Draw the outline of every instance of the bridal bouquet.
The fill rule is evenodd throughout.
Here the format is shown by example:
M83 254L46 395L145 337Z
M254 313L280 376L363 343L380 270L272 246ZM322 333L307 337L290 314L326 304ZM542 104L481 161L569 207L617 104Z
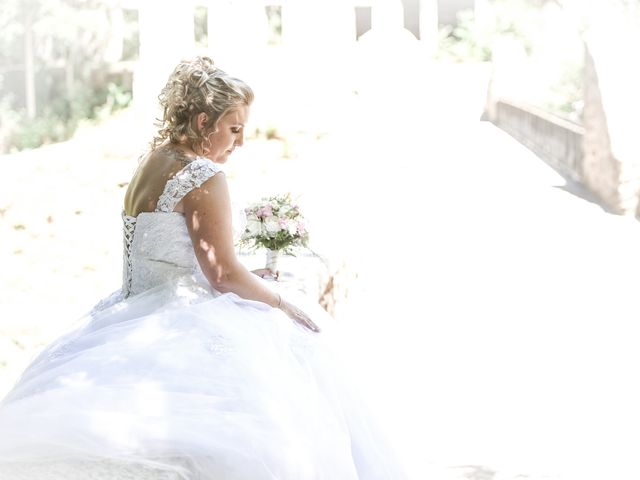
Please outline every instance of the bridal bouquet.
M307 247L308 241L308 235L305 220L301 214L298 206L293 203L290 194L271 197L265 198L245 209L247 217L247 226L240 240L241 244L256 248L263 247L271 251L281 252L285 254L291 254L294 247Z

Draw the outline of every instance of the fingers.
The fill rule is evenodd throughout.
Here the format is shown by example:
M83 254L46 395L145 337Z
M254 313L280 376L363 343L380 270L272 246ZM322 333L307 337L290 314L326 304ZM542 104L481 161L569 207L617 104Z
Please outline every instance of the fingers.
M318 333L321 331L319 327L313 322L310 320L308 321L309 327L310 329L315 332Z
M252 270L252 273L263 279L273 279L277 281L279 277L279 271L275 271L275 272L270 269L264 268L260 269Z
M307 315L302 312L296 312L296 321L307 328L315 332L320 332L319 328Z
M298 308L291 304L287 302L285 302L284 310L287 315L297 323L306 328L315 332L321 332L320 328L313 322L307 314Z

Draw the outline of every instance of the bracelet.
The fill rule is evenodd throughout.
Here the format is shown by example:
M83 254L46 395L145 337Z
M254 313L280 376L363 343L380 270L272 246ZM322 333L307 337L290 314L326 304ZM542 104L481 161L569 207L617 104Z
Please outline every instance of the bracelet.
M278 295L278 300L277 304L275 308L280 308L282 305L282 296L278 293L276 292L277 297Z

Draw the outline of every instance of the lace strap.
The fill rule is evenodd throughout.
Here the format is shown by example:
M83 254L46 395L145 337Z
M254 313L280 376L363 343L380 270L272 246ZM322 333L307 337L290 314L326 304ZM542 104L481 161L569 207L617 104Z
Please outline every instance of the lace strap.
M128 297L131 291L132 275L131 250L137 218L128 215L127 216L123 210L122 214L123 224L123 271L122 294L124 298Z
M156 212L172 212L176 206L184 196L192 190L199 187L208 179L223 169L221 167L207 159L200 157L194 160L168 180L162 193L157 202Z

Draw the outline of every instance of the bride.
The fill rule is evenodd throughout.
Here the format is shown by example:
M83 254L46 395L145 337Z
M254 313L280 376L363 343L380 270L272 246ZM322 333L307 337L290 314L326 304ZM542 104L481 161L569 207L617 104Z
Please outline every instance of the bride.
M52 343L33 361L0 405L0 479L50 479L129 478L227 480L397 480L408 478L351 382L347 358L340 350L331 321L315 303L301 298L292 303L261 277L266 271L249 272L235 256L233 215L223 167L236 147L241 147L253 94L246 84L215 67L209 58L201 57L177 65L160 96L164 119L149 153L142 159L124 197L124 250L123 287L98 305L71 330Z

